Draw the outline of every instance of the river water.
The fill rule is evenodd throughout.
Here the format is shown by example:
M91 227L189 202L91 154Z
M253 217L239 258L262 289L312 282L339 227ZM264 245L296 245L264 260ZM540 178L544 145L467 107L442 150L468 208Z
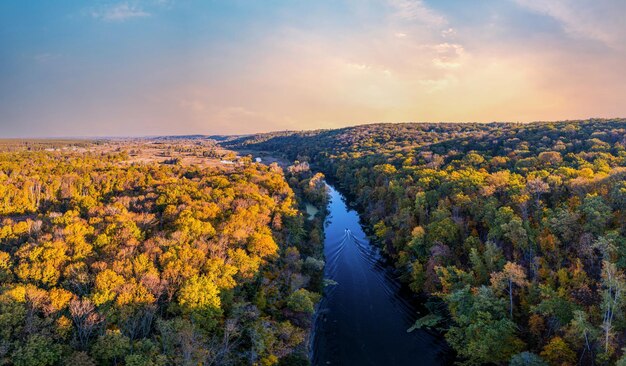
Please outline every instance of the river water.
M419 330L407 333L416 318L417 310L400 291L400 284L375 247L371 245L361 227L358 214L347 206L344 197L329 185L331 199L328 206L329 214L325 227L325 278L337 282L326 287L315 318L312 349L312 365L377 365L392 366L415 365L447 365L451 359L445 355L447 349L443 340L430 332Z

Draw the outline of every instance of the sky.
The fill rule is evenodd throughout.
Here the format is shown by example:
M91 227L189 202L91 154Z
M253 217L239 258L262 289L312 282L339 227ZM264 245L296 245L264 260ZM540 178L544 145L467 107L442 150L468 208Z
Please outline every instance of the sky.
M137 136L195 134L243 134L267 131L330 128L376 122L454 122L527 121L626 117L626 0L613 0L163 0L39 1L31 0L1 0L0 5L0 137Z

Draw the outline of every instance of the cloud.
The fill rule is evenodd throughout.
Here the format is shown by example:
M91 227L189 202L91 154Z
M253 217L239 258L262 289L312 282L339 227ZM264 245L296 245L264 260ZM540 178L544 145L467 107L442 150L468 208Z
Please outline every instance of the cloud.
M98 10L94 10L90 13L92 17L106 21L115 22L119 22L129 20L129 19L147 17L151 14L147 12L141 8L137 6L126 3L120 3L118 4L112 5Z
M454 38L456 35L456 30L453 28L449 28L441 31L441 36L444 38Z
M601 1L593 0L512 0L517 4L534 12L549 16L558 21L566 32L574 37L594 40L601 42L610 47L617 48L622 48L626 34L626 28L623 24L624 20L623 15L626 11L626 1L620 0L605 0Z
M414 20L427 25L434 26L444 26L447 22L445 17L425 5L422 0L388 0L388 4L395 10L394 15L400 19L409 21Z
M437 56L433 59L433 63L436 67L444 69L448 69L457 68L461 66L461 59L464 57L465 53L464 47L458 44L442 43L433 46L433 50L435 51Z

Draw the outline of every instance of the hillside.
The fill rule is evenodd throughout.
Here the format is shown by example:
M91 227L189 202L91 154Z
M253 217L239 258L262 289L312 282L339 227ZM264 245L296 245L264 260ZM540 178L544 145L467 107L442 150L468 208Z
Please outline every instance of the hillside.
M373 235L396 265L413 291L428 294L432 313L415 325L441 328L449 343L467 364L497 363L526 364L524 360L553 365L571 364L614 363L624 356L626 268L626 119L515 124L507 123L477 124L381 124L305 132L285 132L244 137L227 142L225 146L281 153L292 159L308 161L336 182L355 200Z

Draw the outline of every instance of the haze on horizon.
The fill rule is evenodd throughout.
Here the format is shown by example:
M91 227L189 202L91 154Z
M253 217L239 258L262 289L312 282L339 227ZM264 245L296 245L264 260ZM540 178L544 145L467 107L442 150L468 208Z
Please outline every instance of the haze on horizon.
M534 121L626 116L626 3L622 0L481 0L349 0L293 1L107 0L92 2L65 0L56 2L7 0L0 3L0 137L87 136L121 136L177 134L237 134L277 130L328 128L374 122L427 121Z

